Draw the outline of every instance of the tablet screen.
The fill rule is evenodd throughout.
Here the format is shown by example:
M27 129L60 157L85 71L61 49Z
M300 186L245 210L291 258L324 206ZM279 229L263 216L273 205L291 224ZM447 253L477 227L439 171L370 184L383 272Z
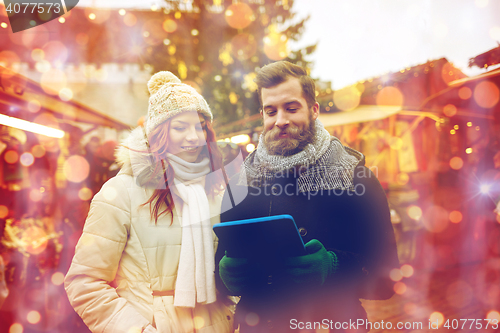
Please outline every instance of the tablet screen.
M304 244L296 225L292 216L288 215L278 215L259 218L250 219L226 222L215 225L213 229L219 239L219 245L225 248L229 257L241 257L250 258L254 257L267 258L297 256L306 254Z

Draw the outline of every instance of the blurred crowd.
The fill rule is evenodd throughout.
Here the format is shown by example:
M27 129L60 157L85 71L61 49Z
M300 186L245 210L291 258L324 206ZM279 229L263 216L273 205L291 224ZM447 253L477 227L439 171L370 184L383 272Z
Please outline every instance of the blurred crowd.
M118 167L114 162L114 153L117 143L111 140L104 141L98 136L90 136L78 127L66 124L59 125L68 134L62 139L44 137L10 127L0 127L0 257L0 294L1 298L7 298L0 313L0 331L7 332L25 304L32 302L39 303L39 319L51 325L56 325L63 320L72 320L62 285L62 279L70 264L76 243L80 236L93 195L98 192L102 184L118 172ZM68 317L56 320L52 317L67 311ZM33 295L38 295L35 300Z

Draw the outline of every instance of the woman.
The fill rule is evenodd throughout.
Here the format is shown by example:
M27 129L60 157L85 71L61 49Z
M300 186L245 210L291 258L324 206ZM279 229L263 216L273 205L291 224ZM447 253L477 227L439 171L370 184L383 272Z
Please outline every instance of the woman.
M216 295L214 275L214 252L217 245L211 226L219 222L221 179L220 174L221 157L217 149L210 149L210 143L215 143L215 134L211 127L212 114L205 100L191 87L181 83L179 79L169 72L161 72L154 75L147 84L150 92L148 115L144 128L138 126L117 150L117 159L122 167L118 175L108 181L94 198L70 268L65 279L65 286L70 302L92 332L173 332L225 333L232 330L232 314Z

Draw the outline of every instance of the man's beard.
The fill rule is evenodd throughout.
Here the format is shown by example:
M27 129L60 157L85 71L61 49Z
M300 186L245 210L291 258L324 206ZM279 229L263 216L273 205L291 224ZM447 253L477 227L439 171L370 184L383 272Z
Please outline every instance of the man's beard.
M263 142L267 150L270 155L277 155L288 156L293 155L301 151L309 144L314 142L316 133L315 122L311 115L309 121L309 126L303 129L295 126L290 126L283 130L276 126L275 126L269 131L264 130L263 135ZM283 133L287 133L289 137L283 138L278 136Z

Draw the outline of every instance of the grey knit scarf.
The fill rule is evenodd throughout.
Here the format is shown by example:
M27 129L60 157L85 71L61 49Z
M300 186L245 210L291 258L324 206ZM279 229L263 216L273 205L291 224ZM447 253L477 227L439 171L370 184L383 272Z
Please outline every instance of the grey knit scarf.
M300 192L306 192L322 190L333 190L338 189L353 190L353 181L354 169L364 158L361 153L342 145L340 141L328 133L320 121L316 119L316 135L314 141L298 153L290 156L270 155L264 145L262 135L261 135L257 149L250 154L244 162L240 175L238 185L253 186L261 187L271 185L274 178L284 176L286 172L294 168L298 168L300 172L296 182Z

